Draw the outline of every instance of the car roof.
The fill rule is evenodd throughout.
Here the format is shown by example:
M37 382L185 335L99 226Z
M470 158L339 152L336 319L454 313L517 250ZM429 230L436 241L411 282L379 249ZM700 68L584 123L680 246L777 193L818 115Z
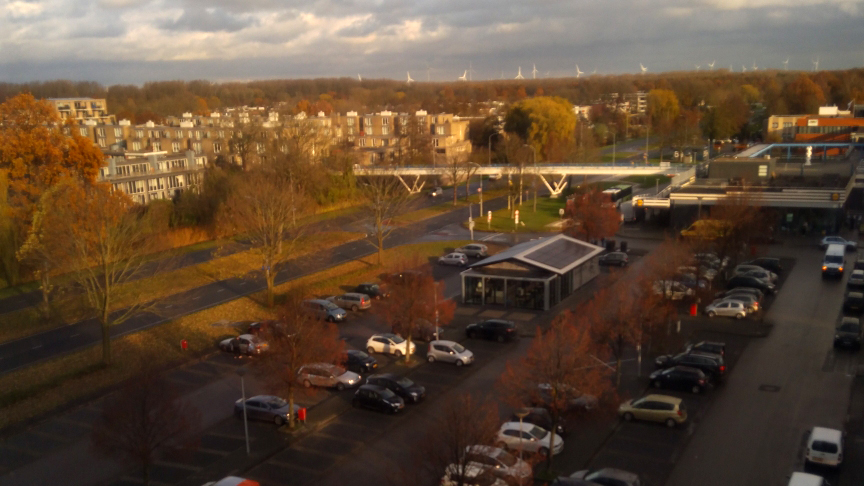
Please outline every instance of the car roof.
M842 432L839 430L822 427L817 426L812 429L810 437L811 442L815 440L825 441L839 443L842 441Z
M362 297L367 297L367 295L362 293L356 292L349 292L341 295L345 296Z
M848 292L847 295L847 297L858 298L864 298L864 293L860 292Z
M494 318L492 319L487 319L481 322L494 323L500 323L509 324L507 325L515 324L513 321L501 319Z
M367 377L367 381L369 379L375 378L390 379L388 380L398 381L401 377L393 373L381 373L379 374L375 374Z
M864 276L864 270L858 269L854 270L853 270L851 275L854 276Z
M841 324L859 324L860 326L860 321L859 319L854 317L844 316L841 321Z
M387 391L389 391L384 387L379 385L369 384L363 384L357 389L360 390L364 390L375 391L381 393Z
M258 339L252 334L248 334L242 334L238 336L238 338L251 339Z
M506 429L510 430L514 429L518 430L520 427L520 422L516 421L517 422L512 421L506 422L502 425L500 429L502 430ZM530 428L525 428L525 424L524 421L521 425L524 431L530 430ZM544 430L543 428L538 426L535 424L530 424L535 426Z
M429 345L438 344L450 346L457 344L456 342L448 340L434 340L429 342Z
M399 336L396 335L398 334L392 333L377 333L379 334L374 334L369 338L371 339L377 337L382 337L391 339Z
M643 399L653 401L663 402L673 404L678 404L682 402L681 398L666 395L654 394L650 394L645 396L641 398Z
M312 302L322 304L328 304L332 303L325 299L307 299L306 302Z
M638 475L634 473L627 471L619 469L606 467L608 468L603 468L596 471L591 471L590 474L599 473L603 476L606 477L618 479L626 482L631 483L638 479Z
M825 483L822 477L816 475L803 472L793 472L791 476L789 481L788 486L823 486Z

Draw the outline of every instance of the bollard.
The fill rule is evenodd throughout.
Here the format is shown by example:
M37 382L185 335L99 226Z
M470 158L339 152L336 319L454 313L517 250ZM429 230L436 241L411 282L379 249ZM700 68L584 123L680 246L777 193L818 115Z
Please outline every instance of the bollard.
M307 416L307 409L305 408L300 408L297 413L297 417L301 422L305 423Z
M690 316L697 316L698 312L698 308L696 303L692 303L690 307Z
M184 351L188 350L188 342L186 339L182 339L180 345L181 343L181 349Z

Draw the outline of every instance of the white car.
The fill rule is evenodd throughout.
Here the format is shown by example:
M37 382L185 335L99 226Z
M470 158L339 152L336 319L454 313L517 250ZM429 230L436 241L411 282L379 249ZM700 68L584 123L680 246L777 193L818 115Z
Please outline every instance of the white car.
M694 294L694 290L676 281L670 280L665 280L663 281L655 281L652 287L653 291L656 295L665 295L665 297L674 300L681 300L688 296L692 296Z
M467 256L462 253L454 252L443 256L438 259L438 264L454 265L459 266L465 266L468 260Z
M489 446L477 445L466 447L466 464L471 465L489 470L494 470L501 473L501 475L511 478L516 479L516 484L523 480L525 485L532 476L532 467L525 461L518 458L501 448Z
M583 470L572 473L569 477L573 479L580 479L588 481L592 484L624 486L641 486L641 482L637 474L627 471L614 468L604 468L597 470Z
M857 249L857 242L847 240L841 237L837 236L826 236L820 241L820 246L824 251L829 245L834 244L844 245L847 251L853 251Z
M525 452L536 453L542 455L546 455L551 451L554 456L563 450L563 439L556 434L552 443L552 434L548 431L536 425L517 422L506 422L500 428L497 438L497 442L500 447L516 451L521 450Z
M455 486L459 485L468 486L506 486L509 484L503 479L498 476L497 471L488 469L474 463L468 463L461 466L457 464L451 464L446 468L444 477L441 478L440 486Z
M259 354L267 350L269 346L267 342L252 334L244 334L234 338L225 339L219 343L219 348L223 351L238 354L252 355Z
M443 195L443 190L441 187L437 187L430 191L429 195L432 197L435 197Z
M833 467L839 467L843 459L843 445L844 439L842 431L823 427L813 427L808 437L804 457L805 463L816 464Z
M727 317L733 317L737 319L742 319L747 316L748 312L747 308L743 302L730 300L720 300L708 305L705 310L708 317L722 316Z
M391 354L397 357L413 354L417 348L412 341L410 348L408 350L408 341L396 334L390 333L372 335L367 341L366 348L368 354L380 353Z
M488 246L481 244L475 244L466 245L455 250L456 253L461 253L469 257L473 257L477 258L486 257L488 254Z
M431 363L437 361L455 364L457 367L473 363L474 359L473 353L460 344L453 341L443 340L430 341L427 353L427 360Z

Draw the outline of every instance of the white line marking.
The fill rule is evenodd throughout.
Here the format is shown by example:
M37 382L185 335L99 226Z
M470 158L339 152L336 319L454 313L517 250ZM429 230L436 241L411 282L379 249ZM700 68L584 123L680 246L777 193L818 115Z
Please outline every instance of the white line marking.
M70 338L72 338L76 337L80 335L80 333L76 333L71 335L70 334Z
M32 346L31 350L35 350L43 347L41 346L43 345L38 345L33 347Z
M226 289L221 288L216 290L218 291L216 292L222 292Z

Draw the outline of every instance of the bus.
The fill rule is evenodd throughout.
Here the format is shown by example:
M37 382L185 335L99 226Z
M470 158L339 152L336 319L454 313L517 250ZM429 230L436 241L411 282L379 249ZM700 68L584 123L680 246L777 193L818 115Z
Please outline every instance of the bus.
M632 195L632 185L626 184L620 184L611 187L601 192L610 196L610 198L613 202L617 202L628 197L628 196Z

